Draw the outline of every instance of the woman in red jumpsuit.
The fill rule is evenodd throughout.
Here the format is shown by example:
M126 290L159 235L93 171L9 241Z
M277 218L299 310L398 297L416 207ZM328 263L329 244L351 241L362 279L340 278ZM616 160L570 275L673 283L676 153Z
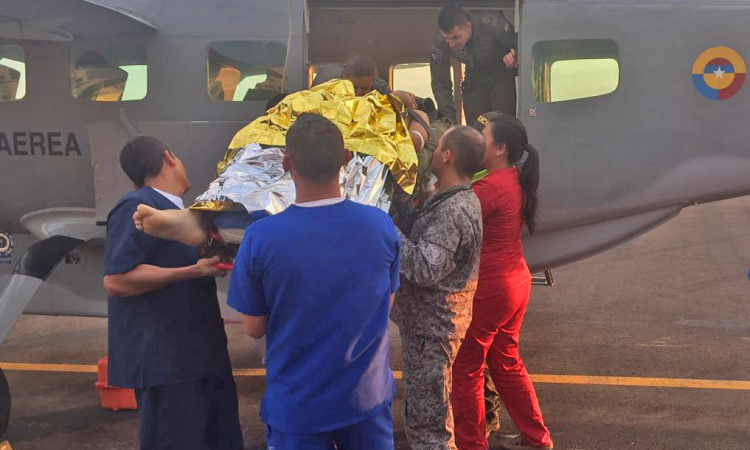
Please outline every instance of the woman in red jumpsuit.
M508 449L553 449L549 431L544 423L534 388L518 352L519 332L529 299L531 277L522 252L521 236L524 225L534 233L537 202L536 191L539 181L539 157L537 151L529 144L526 129L518 119L509 116L495 115L486 124L482 131L486 141L486 152L483 164L489 175L474 184L474 190L481 203L484 232L481 254L478 286L474 299L472 321L453 367L453 387L451 398L454 414L456 443L459 450L488 450L488 442L486 434L483 375L485 360L498 393L514 423L522 434L515 436L502 436L501 447Z

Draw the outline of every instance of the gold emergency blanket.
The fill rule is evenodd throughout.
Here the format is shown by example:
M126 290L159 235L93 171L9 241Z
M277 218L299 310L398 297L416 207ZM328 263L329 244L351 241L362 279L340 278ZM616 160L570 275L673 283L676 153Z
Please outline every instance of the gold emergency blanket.
M315 87L289 95L275 107L239 131L233 138L225 155L217 165L217 176L221 175L240 150L252 144L284 148L286 132L297 116L305 112L314 112L331 120L341 130L347 150L374 157L389 170L395 182L407 193L412 194L416 181L418 159L402 114L403 106L394 96L385 96L374 91L362 97L355 96L352 83L345 80L332 80ZM199 200L190 208L216 211L230 209L229 205L222 202L203 201Z

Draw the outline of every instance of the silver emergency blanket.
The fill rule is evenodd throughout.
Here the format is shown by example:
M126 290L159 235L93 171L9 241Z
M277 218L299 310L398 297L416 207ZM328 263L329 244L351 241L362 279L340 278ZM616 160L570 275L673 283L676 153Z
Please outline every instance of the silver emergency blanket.
M257 144L249 144L238 152L228 163L224 171L211 183L206 191L195 200L195 204L224 205L219 210L236 209L239 204L248 212L264 210L271 214L279 213L295 202L295 187L290 175L284 171L282 164L285 150L278 148L263 148ZM387 212L390 206L390 200L385 191L386 179L388 172L386 166L371 156L356 154L341 172L340 181L343 195L356 202L377 207Z

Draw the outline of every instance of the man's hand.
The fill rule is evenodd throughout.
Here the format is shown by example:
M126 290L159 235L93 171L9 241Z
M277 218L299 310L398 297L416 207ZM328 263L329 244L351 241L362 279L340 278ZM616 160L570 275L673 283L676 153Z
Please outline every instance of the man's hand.
M514 67L516 63L515 53L515 49L511 49L510 52L503 57L503 61L507 69L508 68L509 69Z
M222 277L226 275L226 271L221 270L216 268L215 265L222 260L217 256L209 258L205 258L198 260L194 267L199 275L199 277Z

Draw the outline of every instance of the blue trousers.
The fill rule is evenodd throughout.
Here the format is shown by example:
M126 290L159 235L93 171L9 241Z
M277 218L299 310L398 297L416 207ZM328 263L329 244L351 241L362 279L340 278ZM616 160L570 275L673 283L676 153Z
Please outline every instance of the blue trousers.
M244 450L244 445L239 421L236 385L231 374L189 382L135 390L139 421L139 450Z
M266 441L268 450L394 450L392 415L391 408L389 404L373 416L363 421L347 427L327 432L314 434L302 434L286 433L266 425Z

